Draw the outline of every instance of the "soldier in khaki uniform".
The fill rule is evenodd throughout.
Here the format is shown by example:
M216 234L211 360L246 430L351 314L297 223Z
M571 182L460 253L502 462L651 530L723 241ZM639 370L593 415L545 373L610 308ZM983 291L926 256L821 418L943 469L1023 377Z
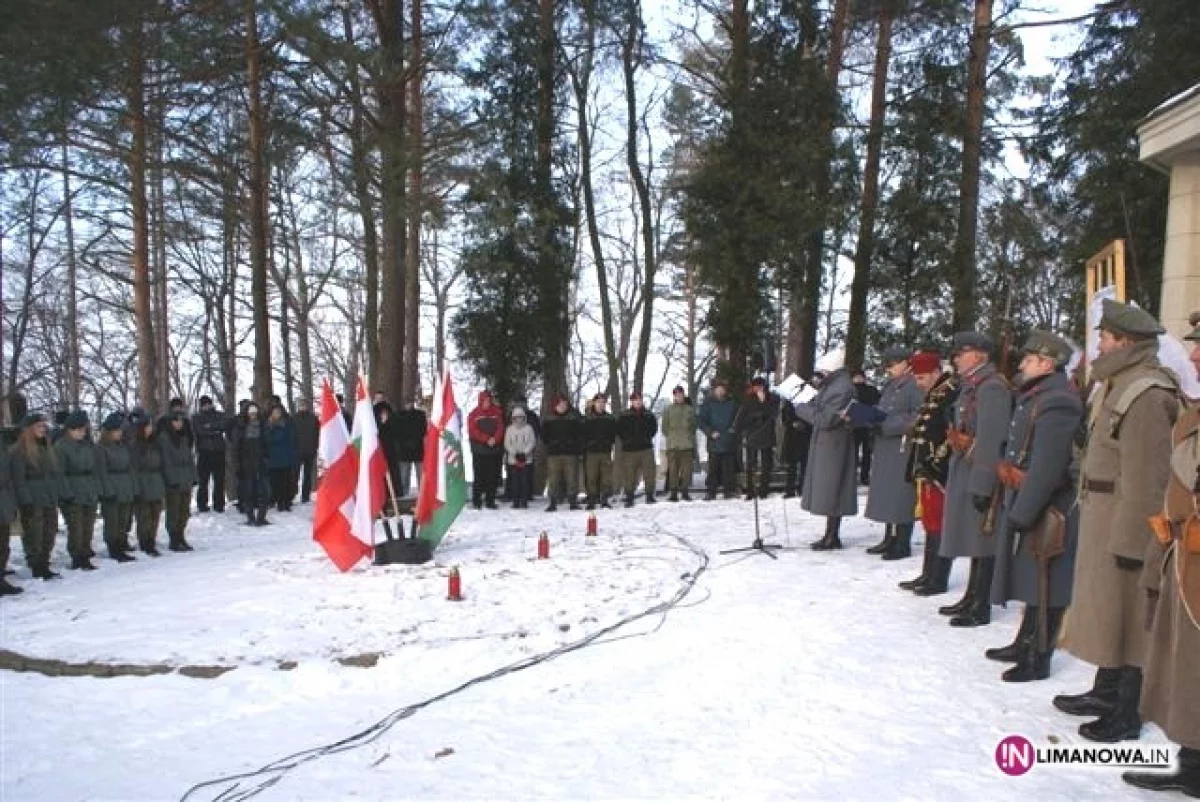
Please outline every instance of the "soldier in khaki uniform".
M1181 746L1176 771L1172 772L1126 772L1122 778L1132 785L1151 790L1176 790L1200 799L1200 517L1197 513L1200 493L1196 483L1200 473L1200 408L1194 405L1182 413L1173 431L1169 478L1161 517L1154 525L1156 540L1152 543L1141 581L1149 594L1153 618L1145 662L1140 715L1159 726L1170 739ZM1191 363L1200 374L1200 311L1188 319L1195 328L1185 339L1192 342Z
M696 416L694 408L687 399L683 386L676 386L673 391L673 399L662 415L662 430L666 439L667 461L667 488L670 492L668 501L677 502L681 496L684 501L690 501L689 489L691 484L693 460L695 451Z
M546 512L556 512L560 500L566 501L572 511L579 508L577 497L577 479L580 455L582 451L581 434L581 420L578 412L571 408L568 400L563 395L554 395L550 409L543 418L541 438L547 454L549 504Z
M1169 469L1172 430L1178 411L1176 376L1159 365L1157 336L1164 330L1143 309L1105 300L1100 324L1100 356L1093 362L1091 376L1099 384L1089 416L1086 447L1082 462L1080 530L1066 648L1075 656L1099 668L1093 688L1083 694L1056 696L1054 705L1068 714L1100 717L1078 728L1081 735L1097 742L1114 742L1137 738L1142 730L1138 707L1147 640L1144 595L1138 584L1147 550L1155 541L1148 519L1161 510Z
M640 479L644 486L646 503L655 503L655 477L656 467L653 442L658 430L657 421L653 413L644 408L642 394L636 390L630 397L630 408L617 420L617 435L621 442L620 472L625 488L625 507L634 506L635 493Z
M609 498L613 491L613 464L612 453L617 431L617 420L607 409L607 396L603 393L596 393L581 425L582 438L585 456L585 481L587 496L587 510L593 510L597 504L605 508L610 508Z

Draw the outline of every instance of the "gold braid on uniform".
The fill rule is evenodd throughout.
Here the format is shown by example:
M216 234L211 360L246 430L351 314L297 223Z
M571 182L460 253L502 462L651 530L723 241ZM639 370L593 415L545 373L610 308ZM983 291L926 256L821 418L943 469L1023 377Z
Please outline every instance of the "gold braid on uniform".
M951 410L959 392L959 384L953 374L944 373L927 394L918 411L917 417L908 435L912 447L906 477L910 481L932 482L943 487L947 477L952 450L947 439L947 434L951 421Z

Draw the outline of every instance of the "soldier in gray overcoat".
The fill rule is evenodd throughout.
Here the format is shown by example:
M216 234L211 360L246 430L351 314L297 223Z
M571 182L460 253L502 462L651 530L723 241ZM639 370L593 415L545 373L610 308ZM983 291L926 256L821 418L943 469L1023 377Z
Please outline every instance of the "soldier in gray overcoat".
M814 373L822 376L818 393L811 401L794 405L797 417L809 423L813 429L802 495L802 508L810 513L828 518L824 538L812 544L814 550L841 549L840 524L842 517L857 515L857 491L854 435L846 414L855 396L853 384L844 365L844 351L836 350L825 355L817 361Z
M908 349L892 348L885 353L884 359L889 378L884 387L878 409L887 416L876 428L868 497L865 514L868 519L885 524L885 537L880 543L869 549L867 553L881 555L886 561L910 557L916 506L916 485L906 478L909 456L908 434L923 402L924 394L911 374Z
M971 572L964 598L956 604L940 608L938 613L951 616L951 626L974 627L990 623L990 589L994 567L995 539L987 529L994 526L998 511L996 503L997 479L995 469L1003 454L1004 442L1012 411L1012 392L1007 380L991 363L992 341L978 332L959 332L953 339L953 362L962 387L955 406L954 424L947 436L953 450L946 492L944 523L940 555L947 558L967 557L971 559Z
M997 471L1004 489L1002 506L996 530L996 569L991 591L991 603L1005 605L1009 600L1024 602L1024 614L1013 644L984 652L989 659L1018 664L1002 674L1003 681L1018 682L1046 679L1064 610L1070 604L1079 519L1077 504L1078 463L1073 448L1083 414L1081 397L1064 372L1074 350L1068 342L1048 332L1034 330L1024 344L1021 366L1021 382L1008 431L1005 456ZM1041 544L1034 543L1032 530L1051 506L1065 517L1065 552L1045 560L1044 577L1037 555Z

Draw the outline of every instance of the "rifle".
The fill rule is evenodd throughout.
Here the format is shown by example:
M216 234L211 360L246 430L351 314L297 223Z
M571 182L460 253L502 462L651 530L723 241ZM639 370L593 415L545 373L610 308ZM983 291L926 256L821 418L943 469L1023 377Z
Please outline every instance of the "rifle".
M1001 347L999 357L999 369L1006 382L1009 378L1009 359L1012 346L1012 337L1013 331L1011 314L1012 300L1012 282L1010 277L1007 282L1007 297L1004 315L1001 320L1002 330ZM994 534L996 519L1003 494L1003 485L998 482L994 488L991 497L991 502L981 528L982 534L988 536Z

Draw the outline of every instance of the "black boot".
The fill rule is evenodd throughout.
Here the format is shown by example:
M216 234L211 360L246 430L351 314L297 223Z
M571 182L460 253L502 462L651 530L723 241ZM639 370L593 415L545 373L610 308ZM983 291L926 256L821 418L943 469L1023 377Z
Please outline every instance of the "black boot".
M887 525L882 540L878 543L866 550L868 554L875 555L882 555L890 549L895 537L894 533L894 529L892 525Z
M890 545L881 556L883 560L891 561L911 557L911 541L914 525L909 523L893 525L893 539Z
M645 493L645 499L646 503L651 504L656 503L656 495L654 489L648 489Z
M679 498L678 499L678 494L676 491L672 490L668 497L668 502L678 502Z
M0 596L18 595L24 592L23 588L11 584L6 580L0 577Z
M939 614L953 617L964 613L972 607L974 603L973 595L977 582L979 563L979 559L971 559L968 581L962 599L953 605L943 606L938 609Z
M1026 604L1020 624L1013 643L1003 647L987 649L985 653L985 658L1000 662L1017 663L1022 658L1026 642L1031 641L1035 635L1037 623L1037 608Z
M921 588L930 578L933 560L937 553L937 549L941 539L926 533L923 554L922 569L920 575L916 578L898 583L899 587L904 590L915 591Z
M127 551L113 550L115 551L110 551L110 557L115 561L122 563L136 561L135 557Z
M1001 679L1006 682L1024 682L1044 680L1049 676L1051 663L1065 608L1047 608L1046 613L1046 635L1044 641L1044 648L1038 633L1036 618L1027 640L1023 642L1023 649L1017 665L1002 673ZM1032 609L1036 614L1037 608L1026 607L1027 615Z
M681 494L681 498L683 502L688 502L692 501L688 490L683 490Z
M935 546L935 553L932 560L929 578L922 586L914 591L915 595L925 597L939 595L947 593L949 578L953 564L953 559L937 555Z
M1157 791L1178 791L1189 797L1200 798L1200 751L1183 747L1179 751L1177 770L1169 773L1157 772L1124 772L1121 777L1126 783L1142 789Z
M259 527L269 525L271 522L266 518L267 512L267 506L260 506L257 511L257 513L254 521L254 525Z
M42 563L32 569L32 577L46 581L50 581L60 578L60 574L50 570L48 563Z
M991 602L990 594L995 561L994 557L979 558L980 567L977 576L977 581L974 593L974 604L962 614L951 619L950 625L954 627L976 627L990 624Z
M251 510L246 512L247 519L245 524L249 525L254 526L256 522L255 519L255 515L253 510Z
M1081 694L1055 696L1052 702L1057 709L1070 715L1085 716L1101 716L1112 710L1117 700L1117 692L1121 674L1121 668L1101 668L1097 670L1092 688Z
M1095 721L1081 725L1078 730L1083 737L1096 742L1111 743L1139 739L1143 723L1138 713L1142 681L1142 672L1140 668L1128 666L1121 669L1116 703L1113 709Z
M550 513L557 511L557 500L552 497L545 511L545 512Z
M569 501L569 510L576 511L580 510L580 506L576 498L572 497Z
M634 493L627 493L625 497L625 502L624 506L627 508L632 508L634 505Z
M819 551L830 550L837 550L843 547L839 537L841 517L827 517L827 525L824 537L819 541L811 545L811 549Z

